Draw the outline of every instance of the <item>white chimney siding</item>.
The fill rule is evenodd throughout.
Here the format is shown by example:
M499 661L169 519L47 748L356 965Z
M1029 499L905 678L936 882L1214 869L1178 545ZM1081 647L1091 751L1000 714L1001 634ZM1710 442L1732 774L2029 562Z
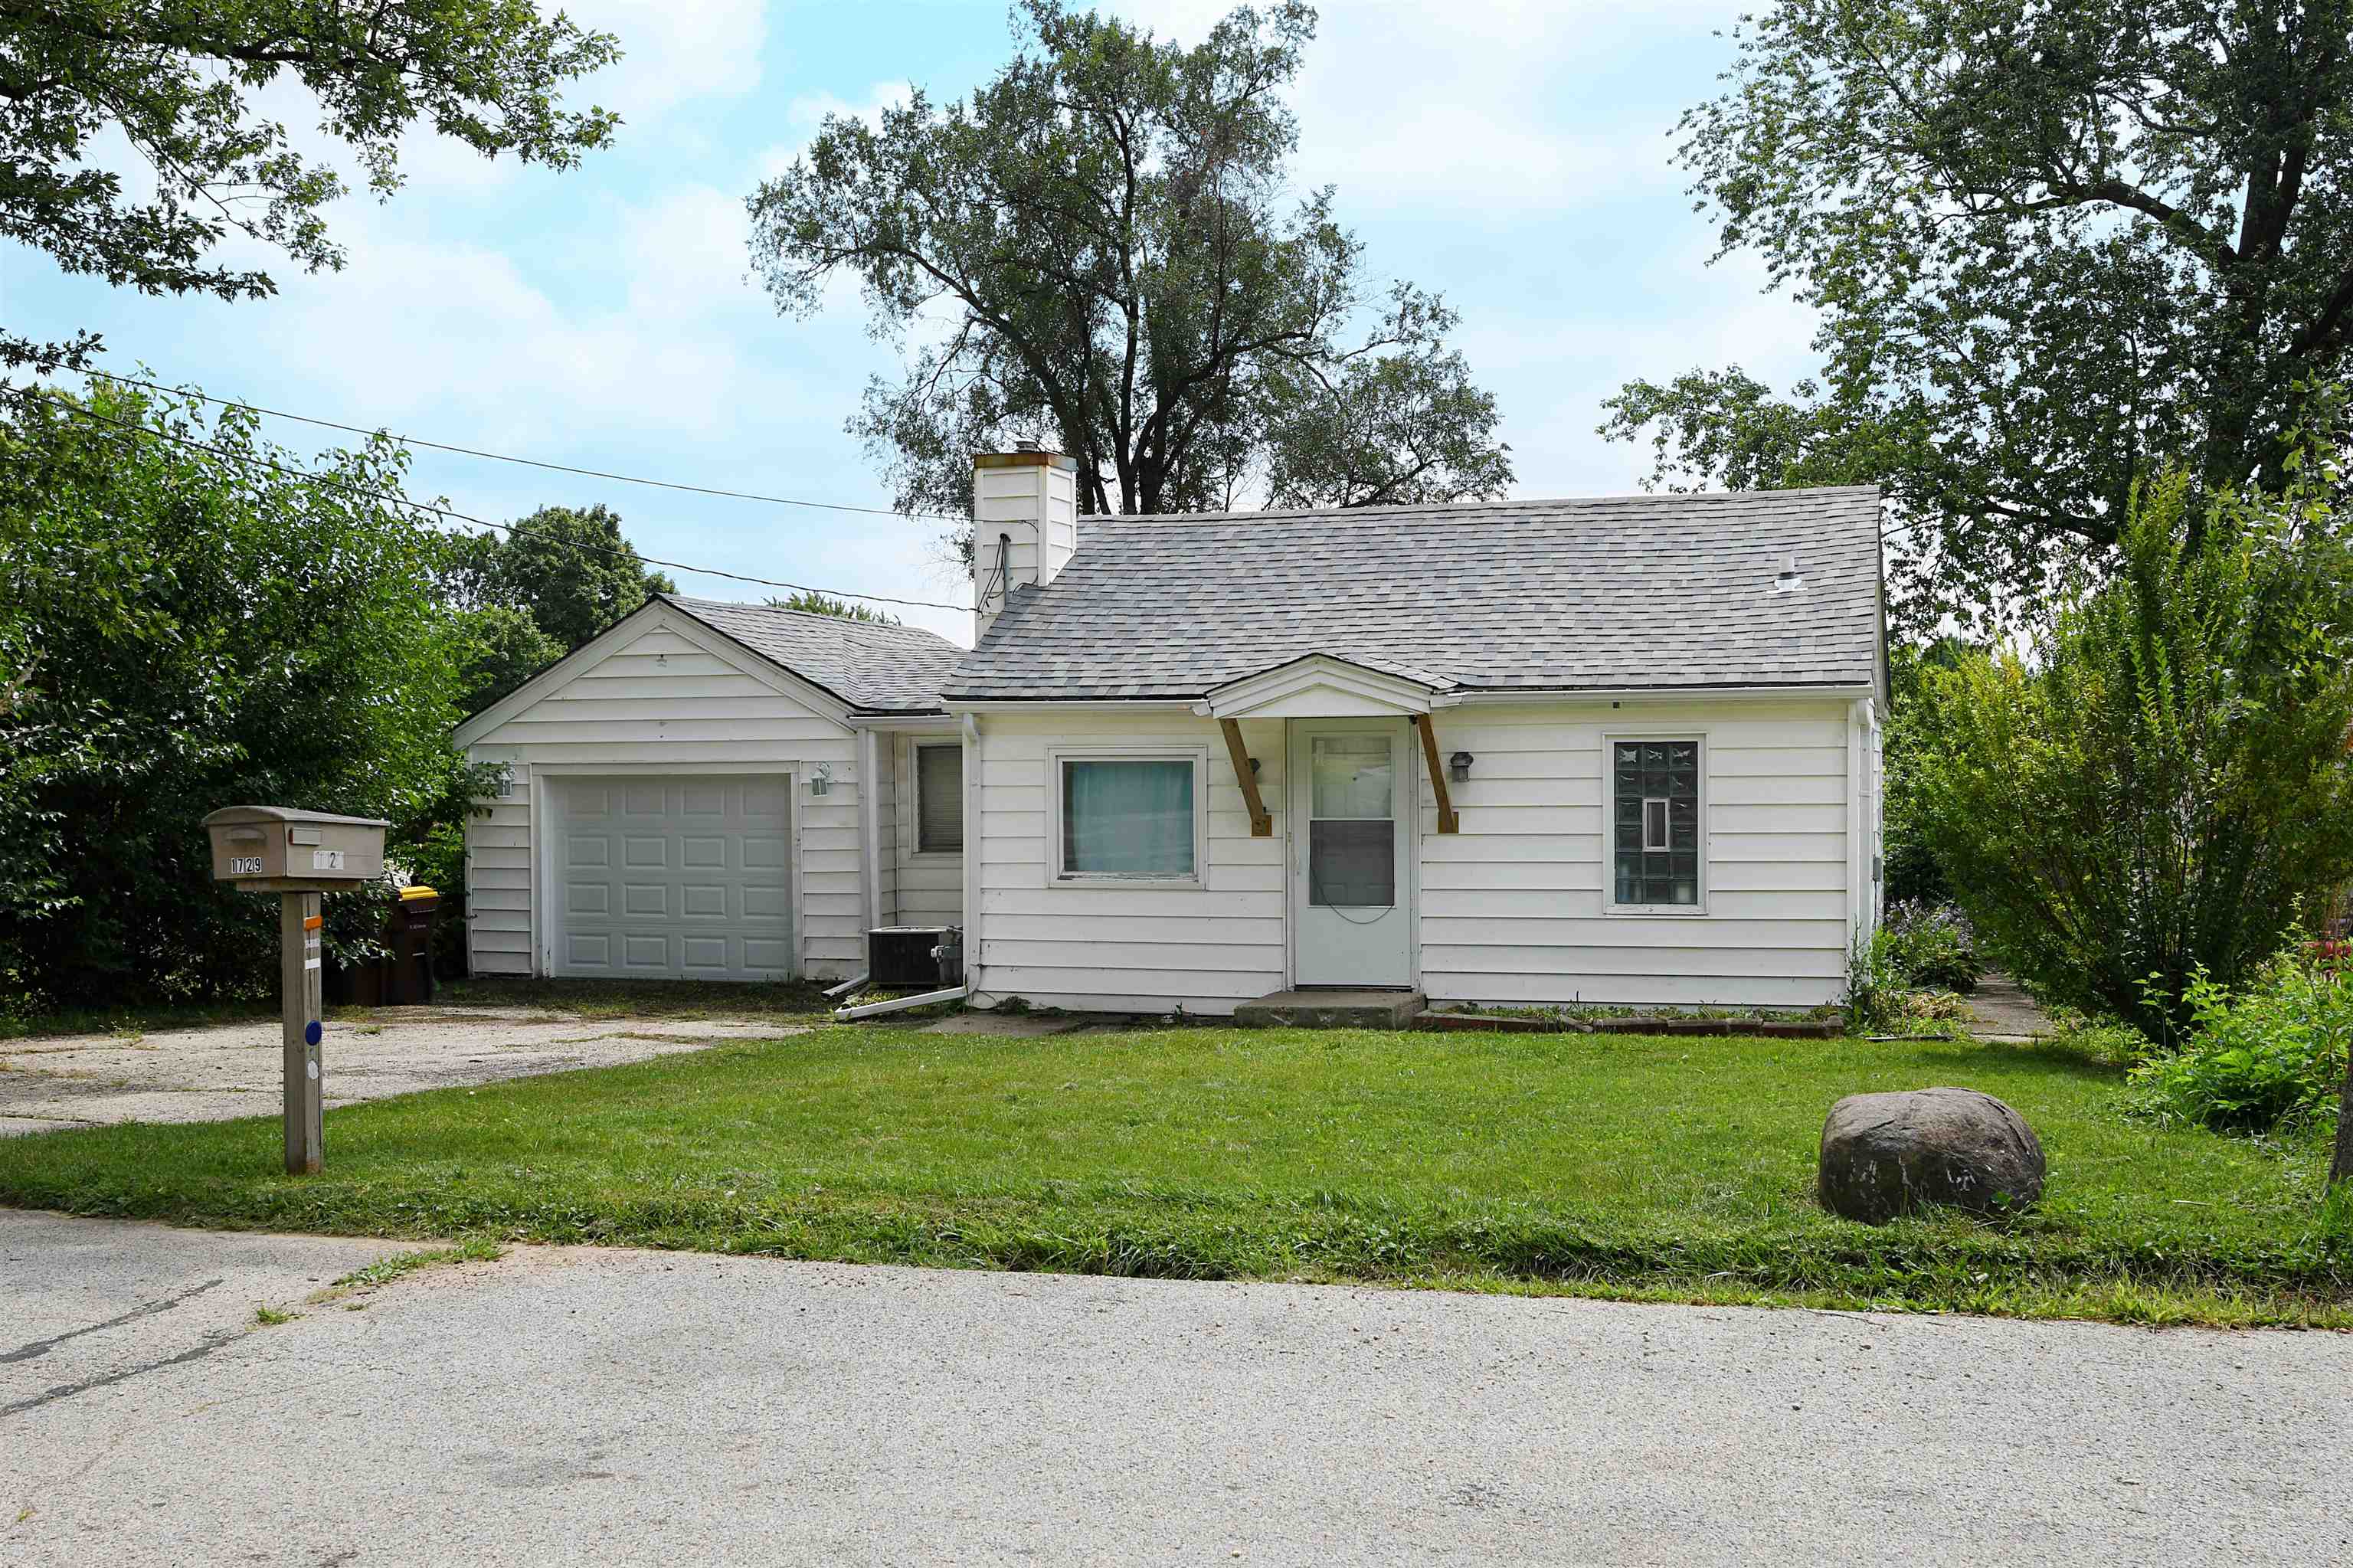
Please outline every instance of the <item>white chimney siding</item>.
M1008 588L1050 584L1068 563L1078 547L1076 464L1069 456L1038 450L976 455L972 507L976 524L973 571L978 633L984 633L1005 606ZM1005 581L997 580L1001 553L1005 563Z

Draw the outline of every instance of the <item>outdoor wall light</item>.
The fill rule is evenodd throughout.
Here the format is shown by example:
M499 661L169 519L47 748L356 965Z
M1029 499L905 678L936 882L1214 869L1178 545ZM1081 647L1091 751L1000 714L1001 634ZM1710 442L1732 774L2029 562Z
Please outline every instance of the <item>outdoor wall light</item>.
M1449 760L1449 769L1451 779L1455 782L1468 781L1474 758L1469 751L1457 751L1451 755Z
M816 766L809 779L809 791L812 796L824 796L829 794L830 783L829 767L821 763Z

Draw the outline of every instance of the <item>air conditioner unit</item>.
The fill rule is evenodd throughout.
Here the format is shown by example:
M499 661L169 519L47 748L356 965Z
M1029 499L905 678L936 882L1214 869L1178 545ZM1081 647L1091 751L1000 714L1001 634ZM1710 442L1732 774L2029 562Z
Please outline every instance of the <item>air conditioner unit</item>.
M873 928L869 931L869 984L877 989L933 990L958 982L949 978L938 949L956 947L957 927L902 926Z

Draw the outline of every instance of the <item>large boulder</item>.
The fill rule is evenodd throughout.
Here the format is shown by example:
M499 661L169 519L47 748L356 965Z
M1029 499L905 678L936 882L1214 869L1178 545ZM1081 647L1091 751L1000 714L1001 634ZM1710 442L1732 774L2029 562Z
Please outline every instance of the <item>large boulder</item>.
M2037 1201L2047 1171L2044 1153L2033 1131L2013 1107L1984 1093L1959 1087L1934 1087L1912 1091L1856 1095L1837 1101L1825 1122L1820 1147L1817 1192L1823 1206L1844 1217L1874 1224L1928 1205L1950 1205L1982 1213L2014 1212Z

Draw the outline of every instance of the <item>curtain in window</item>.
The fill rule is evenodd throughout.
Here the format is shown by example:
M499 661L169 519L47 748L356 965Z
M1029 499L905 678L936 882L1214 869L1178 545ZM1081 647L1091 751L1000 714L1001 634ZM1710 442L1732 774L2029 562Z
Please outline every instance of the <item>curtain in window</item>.
M962 749L960 746L921 746L916 748L917 774L918 850L924 853L959 851L964 844L964 805L962 783Z
M1193 763L1183 759L1113 760L1068 760L1062 762L1062 867L1066 874L1163 876L1191 875L1195 871Z

